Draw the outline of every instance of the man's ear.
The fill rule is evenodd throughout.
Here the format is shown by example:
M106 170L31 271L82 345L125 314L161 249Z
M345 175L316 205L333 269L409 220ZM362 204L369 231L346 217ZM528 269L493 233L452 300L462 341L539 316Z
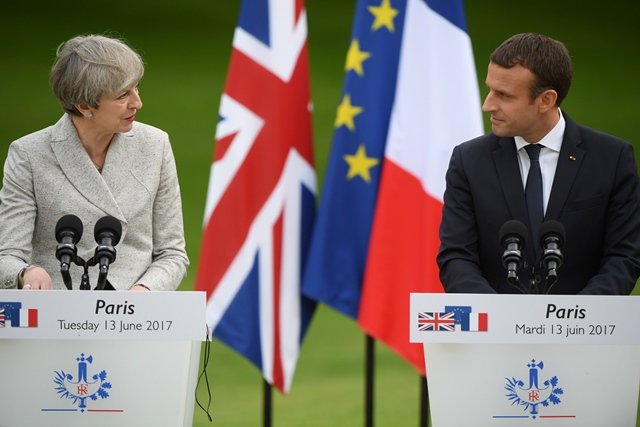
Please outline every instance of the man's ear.
M547 112L548 111L556 106L556 102L558 97L557 92L553 89L547 89L541 93L538 97L538 107L541 113Z

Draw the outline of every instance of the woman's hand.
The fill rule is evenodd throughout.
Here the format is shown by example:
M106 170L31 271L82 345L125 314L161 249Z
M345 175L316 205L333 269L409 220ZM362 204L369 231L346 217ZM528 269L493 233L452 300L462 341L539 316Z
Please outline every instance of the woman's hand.
M26 268L22 274L20 281L22 285L21 288L24 290L49 290L53 288L52 280L50 276L45 269L39 266L31 265L26 267Z

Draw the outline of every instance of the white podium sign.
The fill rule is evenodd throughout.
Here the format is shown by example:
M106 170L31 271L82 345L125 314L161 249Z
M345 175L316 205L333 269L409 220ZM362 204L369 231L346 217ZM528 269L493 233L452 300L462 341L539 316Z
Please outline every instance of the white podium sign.
M624 296L488 295L449 294L411 294L410 325L411 342L423 343L424 348L433 427L506 426L635 427L640 383L640 297Z
M205 320L205 294L201 292L52 291L28 291L0 290L0 344L2 383L0 390L0 427L80 426L84 427L101 426L137 427L160 426L192 426L201 342L206 339L207 331Z
M5 327L0 329L0 339L68 339L167 340L182 340L203 341L207 331L203 316L206 296L204 292L144 292L114 291L37 291L5 290L0 293L0 310L4 309Z

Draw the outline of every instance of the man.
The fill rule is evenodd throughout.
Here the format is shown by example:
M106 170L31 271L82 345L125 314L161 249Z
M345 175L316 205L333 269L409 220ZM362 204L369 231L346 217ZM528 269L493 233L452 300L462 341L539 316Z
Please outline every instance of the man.
M559 108L568 92L572 76L572 66L568 51L562 43L539 34L519 34L508 39L491 54L486 81L489 91L482 110L491 114L492 132L457 146L453 152L446 178L443 215L440 231L441 246L437 259L445 292L490 293L630 294L640 274L640 187L632 145L617 138L576 124ZM565 259L558 271L558 280L550 287L540 245L539 229L550 219L564 225L565 237L561 251ZM503 223L516 219L526 226L521 259L518 266L518 282L509 282L502 258L505 248L498 237Z

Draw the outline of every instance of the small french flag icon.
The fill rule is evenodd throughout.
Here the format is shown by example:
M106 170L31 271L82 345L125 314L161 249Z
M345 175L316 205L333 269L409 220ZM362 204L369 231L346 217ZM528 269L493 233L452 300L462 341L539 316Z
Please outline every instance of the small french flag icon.
M28 308L30 309L23 309L15 310L13 315L11 319L11 326L14 327L29 327L29 328L38 326L38 309Z

